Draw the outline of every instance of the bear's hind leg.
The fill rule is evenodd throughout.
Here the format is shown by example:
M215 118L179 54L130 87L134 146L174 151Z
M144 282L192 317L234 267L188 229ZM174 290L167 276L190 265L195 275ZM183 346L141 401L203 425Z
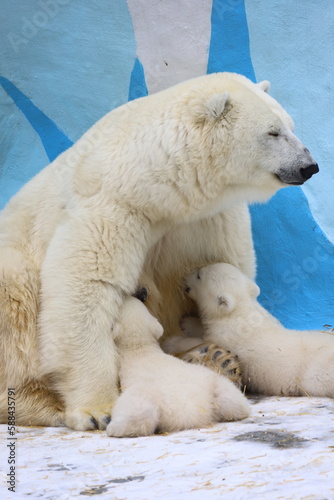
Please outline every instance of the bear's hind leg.
M30 380L37 378L38 374L37 316L38 312L38 300L40 284L38 269L18 251L10 247L0 247L0 363L0 387L21 387Z
M50 391L46 384L41 381L33 381L28 383L23 387L17 389L9 388L0 398L0 423L10 424L13 419L9 415L15 415L15 425L28 426L40 426L55 427L64 425L64 408L62 403L57 396L57 395Z
M221 375L223 375L229 379L240 389L242 385L242 373L241 364L237 355L232 354L231 352L214 344L204 342L204 340L197 337L188 337L175 336L167 337L162 343L162 349L166 352L186 362L194 364L199 364L205 366Z
M53 426L62 425L62 406L56 395L50 392L45 382L39 378L39 358L38 353L37 330L38 301L40 284L39 273L35 265L16 249L8 246L2 246L0 250L0 408L0 423L9 423L9 417L15 413L15 424L20 425L32 425Z

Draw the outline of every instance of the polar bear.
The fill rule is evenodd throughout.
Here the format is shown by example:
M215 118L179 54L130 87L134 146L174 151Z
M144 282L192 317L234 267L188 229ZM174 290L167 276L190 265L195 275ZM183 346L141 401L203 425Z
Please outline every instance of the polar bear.
M293 133L293 123L286 111L266 93L267 83L257 85L240 75L229 73L217 73L184 82L158 93L128 103L110 112L93 126L80 140L42 171L17 193L0 214L0 357L0 421L6 421L7 387L16 387L17 424L65 425L80 430L105 427L105 420L117 395L117 374L115 348L110 332L116 321L125 296L134 292L141 283L141 274L155 287L150 306L157 314L168 335L177 330L181 316L193 307L176 288L179 278L196 267L223 260L235 265L252 278L256 270L247 203L266 200L282 187L302 184L319 170L310 153Z
M303 395L326 397L334 397L334 336L325 332L288 330L258 303L259 287L239 270L228 263L217 263L205 267L193 273L185 279L186 292L198 304L201 320L203 337L206 342L213 342L224 348L228 348L238 355L242 369L243 382L248 391L268 395L298 396ZM185 317L183 325L185 331L189 336L193 327L193 318L190 323ZM183 346L187 340L189 348L197 343L199 339L181 339Z
M196 365L188 366L182 361L162 352L158 342L163 333L163 328L138 299L129 296L124 302L118 324L114 328L114 336L120 359L119 377L122 392L111 412L111 421L107 428L107 435L117 437L150 435L157 431L162 432L173 432L190 428L205 427L217 422L243 419L249 415L249 405L244 395L226 378L205 367Z

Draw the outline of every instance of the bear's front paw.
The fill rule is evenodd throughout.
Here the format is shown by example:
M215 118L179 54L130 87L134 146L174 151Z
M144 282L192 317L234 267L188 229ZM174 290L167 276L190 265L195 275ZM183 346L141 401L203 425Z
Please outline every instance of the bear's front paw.
M232 354L231 352L212 344L203 343L189 350L174 354L178 358L189 363L204 365L209 368L228 378L240 389L242 385L242 376L241 367L238 356Z
M66 426L75 430L81 431L94 430L105 430L111 419L111 411L113 404L106 404L104 405L100 405L88 408L80 408L72 410L67 410L65 413L65 417L64 422Z

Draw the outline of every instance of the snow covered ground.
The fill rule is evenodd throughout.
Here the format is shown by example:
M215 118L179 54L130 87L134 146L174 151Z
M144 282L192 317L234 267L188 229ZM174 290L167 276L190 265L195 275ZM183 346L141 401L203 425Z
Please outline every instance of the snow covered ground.
M121 500L125 499L142 500L164 499L201 500L221 497L225 500L264 499L334 500L334 401L326 398L252 398L252 417L240 422L223 423L210 428L185 431L179 433L141 438L108 438L104 432L75 432L65 428L39 428L17 427L15 446L15 492L8 491L6 483L10 469L8 462L13 438L8 435L7 426L0 425L1 440L0 459L1 482L0 499L39 498L63 500L93 496L104 499Z

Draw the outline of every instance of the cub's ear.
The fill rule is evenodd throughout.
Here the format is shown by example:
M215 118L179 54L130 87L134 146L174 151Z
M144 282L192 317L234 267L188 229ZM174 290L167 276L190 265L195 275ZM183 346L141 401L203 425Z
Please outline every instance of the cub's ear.
M234 298L231 294L227 293L223 293L225 294L220 294L217 298L219 308L222 312L229 313L235 308L235 300Z
M270 82L266 80L265 80L261 82L260 82L257 84L264 92L269 93L270 89Z
M252 298L256 298L258 297L260 293L260 289L258 285L254 282L250 280L249 281L247 285L247 286L249 293Z
M161 338L164 332L164 330L162 326L156 318L152 318L152 322L150 328L150 330L154 337L157 340Z

